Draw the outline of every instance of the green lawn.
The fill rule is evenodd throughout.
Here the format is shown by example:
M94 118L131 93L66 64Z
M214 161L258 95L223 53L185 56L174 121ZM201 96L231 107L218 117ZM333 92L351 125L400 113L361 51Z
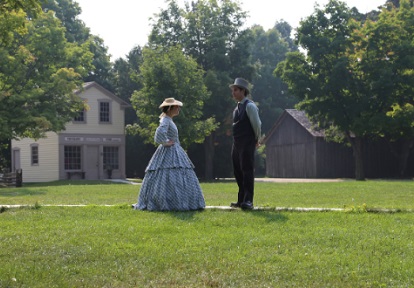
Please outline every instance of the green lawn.
M352 181L317 183L279 183L257 182L255 186L255 205L263 207L307 207L330 208L359 207L366 204L368 208L376 208L410 210L414 209L414 181L387 181ZM21 188L0 188L0 204L11 204L34 205L36 202L41 205L67 204L98 205L129 205L136 202L140 186L107 182L60 181L44 184L35 184L25 185ZM201 183L207 206L227 206L237 198L235 181Z
M297 207L354 208L339 212L246 211L209 209L199 212L149 212L132 210L129 205L137 200L139 186L121 184L73 182L53 183L46 185L26 185L21 188L0 188L0 204L25 204L31 207L15 209L2 209L0 215L0 287L298 287L414 287L414 246L413 241L414 213L408 212L414 209L414 181L347 181L335 183L256 183L255 205L267 207ZM201 183L208 206L227 205L236 198L234 182ZM398 213L367 213L365 209L357 209L365 205L369 208L397 209ZM41 206L48 204L85 204L87 207L63 207ZM115 206L97 206L104 204Z

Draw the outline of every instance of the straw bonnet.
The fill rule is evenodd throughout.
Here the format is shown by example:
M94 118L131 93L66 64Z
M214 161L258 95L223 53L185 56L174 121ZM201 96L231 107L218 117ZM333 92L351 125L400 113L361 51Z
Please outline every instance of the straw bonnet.
M183 106L183 103L179 101L174 99L175 98L166 98L163 102L159 107L160 108L168 106Z
M231 88L234 86L244 89L247 91L247 94L250 94L249 87L248 89L249 85L248 81L242 78L236 78L234 82L235 83L228 86Z

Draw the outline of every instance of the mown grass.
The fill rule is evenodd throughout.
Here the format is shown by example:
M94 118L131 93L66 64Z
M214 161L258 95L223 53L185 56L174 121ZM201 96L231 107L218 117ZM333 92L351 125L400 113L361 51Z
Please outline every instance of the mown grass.
M366 204L368 208L378 208L407 210L414 209L414 181L372 181L351 181L316 183L279 183L255 182L255 205L265 207L309 207L332 208L357 207ZM107 182L60 181L44 184L35 184L25 185L21 188L0 188L0 204L17 204L34 205L36 202L41 205L71 204L92 205L118 205L136 203L140 186ZM227 206L236 200L236 182L226 182L219 182L201 183L207 206Z
M31 208L15 209L4 209L0 215L0 287L296 287L414 287L414 245L412 239L414 213L367 213L363 210L354 209L347 212L300 212L221 210L210 209L199 212L149 212L132 210L129 205L136 200L139 186L118 184L62 185L56 183L50 185L0 189L0 204L29 204ZM414 185L412 181L347 181L336 183L256 183L256 205L274 207L340 207L365 204L369 207L394 208L400 211L413 210ZM235 183L201 183L208 206L227 205L235 198ZM87 207L46 207L42 204L87 204ZM109 204L113 206L96 206L100 204Z

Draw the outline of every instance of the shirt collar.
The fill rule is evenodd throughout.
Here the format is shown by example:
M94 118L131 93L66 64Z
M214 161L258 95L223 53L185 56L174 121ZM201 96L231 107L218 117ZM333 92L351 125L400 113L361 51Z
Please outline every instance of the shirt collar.
M247 97L245 97L239 102L237 103L243 104L246 100L247 102Z

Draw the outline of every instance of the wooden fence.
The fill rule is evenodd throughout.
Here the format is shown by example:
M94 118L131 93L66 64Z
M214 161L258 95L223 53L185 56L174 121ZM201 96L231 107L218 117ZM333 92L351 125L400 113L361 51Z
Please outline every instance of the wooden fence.
M0 172L0 187L10 187L14 186L15 187L22 187L22 169L19 169L14 172L10 172L6 171Z

